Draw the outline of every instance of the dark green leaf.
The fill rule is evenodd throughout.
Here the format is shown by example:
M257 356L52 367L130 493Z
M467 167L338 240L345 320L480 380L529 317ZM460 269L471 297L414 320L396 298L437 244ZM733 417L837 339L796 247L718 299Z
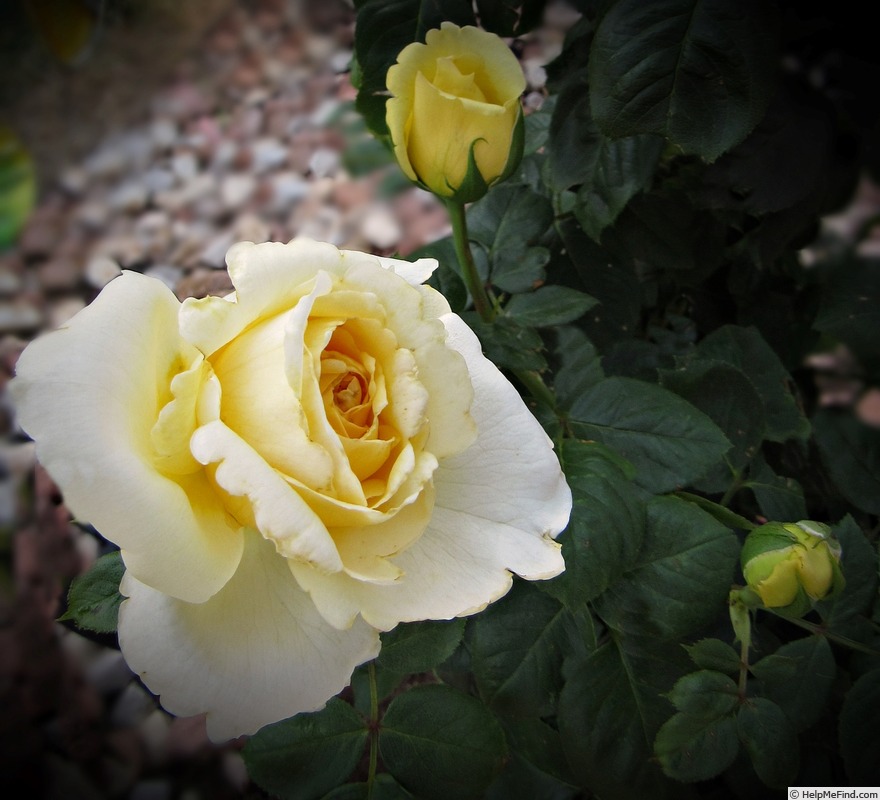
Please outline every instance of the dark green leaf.
M692 208L685 194L673 189L659 189L647 194L640 194L632 199L618 217L614 225L605 229L602 235L602 246L620 257L639 260L654 268L675 272L677 278L693 283L712 272L720 265L724 247L725 228L710 213Z
M740 470L753 458L760 447L766 429L763 403L753 384L737 367L721 362L683 360L677 369L660 371L660 384L687 400L711 419L720 429L731 443L732 447L725 455L725 464L718 464L701 483L700 489L708 492L725 490L731 481L731 469Z
M727 674L738 674L740 667L740 655L728 644L718 639L700 639L696 644L684 646L690 657L699 668L706 670L713 670Z
M412 42L423 42L428 29L439 28L444 19L460 25L475 24L471 3L466 0L366 0L358 9L355 43L355 54L360 67L361 83L357 102L358 110L364 114L370 128L379 135L388 135L384 109L386 97L381 94L386 88L386 75L390 66L395 63L400 52Z
M806 201L814 214L820 207L834 152L833 124L825 110L824 98L811 96L800 84L792 84L776 94L763 120L744 141L709 167L703 175L704 187L698 190L700 202L710 208L737 208L757 217L784 210Z
M580 329L563 325L556 330L558 344L556 351L560 364L554 376L554 388L559 406L567 410L582 393L603 379L604 375L599 357L593 345Z
M797 731L805 730L819 720L825 709L836 674L836 666L833 654L827 640L820 636L812 636L785 644L775 652L752 665L751 671L760 680L764 696L781 707Z
M318 712L297 715L289 719L264 727L248 740L242 752L250 777L263 788L284 800L309 800L320 797L343 782L360 760L369 734L365 722L351 706L336 698L331 698L326 707Z
M671 692L667 695L678 711L694 718L709 721L730 715L738 705L738 685L729 676L715 670L701 670L684 676L677 681Z
M595 298L571 288L555 285L541 287L532 292L513 296L505 307L505 313L516 319L522 324L538 327L547 327L569 323L579 318L597 303Z
M638 380L623 378L608 378L585 392L571 407L571 428L579 438L597 440L615 449L637 468L637 483L650 491L662 492L686 485L704 474L730 447L728 440L713 422L690 404L669 391Z
M568 785L573 784L573 777L564 756L561 738L559 732L537 717L516 718L506 717L503 722L506 737L512 753L521 757L532 767L543 775L549 776Z
M380 753L387 769L404 787L419 797L428 800L447 800L451 797L466 799L483 797L486 788L501 769L506 750L503 732L487 709L476 699L447 686L439 685L422 685L409 690L392 701L384 717L379 736Z
M696 352L696 357L729 363L738 368L751 380L764 402L767 427L766 438L776 442L783 442L791 438L806 439L810 433L810 426L799 407L791 391L792 381L778 357L756 329L727 325L713 332L700 343Z
M548 365L542 354L543 340L534 328L523 326L511 317L501 316L495 319L491 324L482 322L475 314L468 313L461 315L478 336L485 354L495 365L512 369L543 371Z
M880 716L880 669L875 669L861 676L847 693L841 711L839 721L839 734L841 751L851 785L864 786L880 786L880 760L876 757L880 749L880 727L876 724Z
M525 130L524 152L527 156L534 153L542 148L547 144L553 112L557 104L557 95L546 98L540 108L524 118Z
M375 776L371 794L368 784L364 782L346 784L335 789L324 796L321 800L408 800L413 797L407 792L389 775L385 773L380 773Z
M698 631L714 619L725 606L739 551L737 539L729 530L694 505L673 497L655 497L648 503L646 534L635 566L609 588L596 602L596 610L609 627L626 633L672 638L682 637Z
M759 456L753 462L749 472L749 479L743 486L751 489L754 494L762 513L768 520L785 521L797 521L808 518L803 490L798 482L792 478L776 475L763 458Z
M832 533L842 546L841 567L846 583L841 593L832 599L819 602L817 607L826 624L834 632L848 635L849 624L861 615L868 614L877 599L878 571L877 552L849 514L841 522L832 527Z
M841 494L858 508L874 514L880 514L880 430L868 427L857 419L851 411L837 411L829 409L820 409L813 419L814 434L824 463Z
M880 353L876 331L880 329L880 261L864 260L847 263L833 275L826 285L818 315L814 323L814 329L833 335L847 344L857 353L874 356Z
M580 280L581 288L601 302L580 324L596 347L602 352L612 340L632 337L638 329L641 311L642 291L639 281L631 265L616 260L585 234L575 219L569 219L558 224L558 230L565 246L566 256L560 259L560 269L567 272L574 272Z
M598 596L635 564L645 532L645 507L636 489L622 472L606 462L602 466L602 472L588 472L581 467L578 471L569 466L571 462L569 457L566 461L566 475L573 489L574 503L568 528L561 537L566 571L545 588L574 609Z
M546 0L477 0L477 9L482 27L502 37L509 37L520 36L530 31L540 23Z
M736 0L657 0L648 4L639 0L618 0L603 18L594 37L589 63L592 111L597 123L609 136L620 137L643 133L661 134L686 151L711 161L744 139L761 119L771 97L776 70L772 34L757 5Z
M484 245L489 253L491 281L506 291L522 291L532 287L534 281L542 279L544 266L550 254L543 248L534 248L553 221L553 210L549 200L526 186L506 184L495 188L486 196L468 209L467 220L470 238Z
M578 487L578 478L596 475L616 479L621 475L631 481L635 476L635 468L614 450L595 441L582 441L574 439L565 439L562 445L560 458L564 466L564 470L572 486Z
M733 763L739 749L736 722L733 717L723 717L706 720L679 713L670 718L658 732L655 743L655 752L665 774L681 782L690 783L709 779L718 775Z
M550 174L554 188L558 191L579 185L574 211L576 217L588 235L598 241L602 231L613 223L632 197L650 186L663 146L661 137L644 135L612 139L601 133L591 118L586 68L570 76L559 96L550 130Z
M666 782L652 756L654 736L672 711L672 705L662 696L687 669L687 661L680 646L621 637L612 639L585 660L573 661L566 670L567 680L561 695L559 709L559 727L567 759L581 787L604 800L631 800L635 797L682 798L681 787Z
M483 701L500 715L547 717L553 712L562 682L561 666L568 639L566 610L559 602L526 582L517 582L507 596L476 617L471 644L472 668Z
M487 790L486 800L534 800L538 797L542 800L577 800L581 795L577 789L541 771L515 751L513 751L502 772Z
M742 705L736 719L737 732L740 740L751 758L754 769L764 783L775 788L790 786L797 774L799 762L799 745L795 730L779 706L767 699L758 697L750 699Z
M391 631L381 634L382 646L376 665L391 672L402 674L416 673L428 671L444 661L451 655L461 641L465 623L463 619L455 619L447 621L426 621L400 624Z
M87 573L74 579L69 590L67 611L58 619L63 620L72 620L78 627L100 633L112 633L116 631L119 607L124 598L119 591L119 585L126 568L118 551L114 551L99 558Z

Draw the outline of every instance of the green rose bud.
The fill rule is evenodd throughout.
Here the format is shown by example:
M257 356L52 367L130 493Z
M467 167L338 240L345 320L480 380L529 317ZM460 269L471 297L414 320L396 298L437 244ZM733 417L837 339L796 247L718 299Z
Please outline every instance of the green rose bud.
M425 43L412 43L399 54L397 63L388 70L387 85L392 96L386 107L386 118L397 159L403 171L410 179L439 196L460 203L472 202L485 194L491 185L509 176L518 166L523 150L523 124L520 97L526 85L521 68L515 56L498 36L471 26L461 27L445 21L440 28L428 31Z
M813 521L801 521L796 523L768 523L753 530L746 539L741 554L741 562L745 579L748 585L761 599L765 607L783 610L793 616L801 616L809 611L813 602L824 598L843 588L844 581L840 568L841 547L827 525Z

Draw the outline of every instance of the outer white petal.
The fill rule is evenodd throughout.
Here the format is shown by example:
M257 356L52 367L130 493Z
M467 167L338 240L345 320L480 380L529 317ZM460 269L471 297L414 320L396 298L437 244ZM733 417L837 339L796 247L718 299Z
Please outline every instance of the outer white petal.
M299 583L310 592L321 613L335 626L350 623L359 612L367 622L385 631L401 621L448 618L474 613L505 594L512 583L511 572L533 580L551 578L565 569L560 546L553 540L567 525L571 509L571 494L552 449L552 444L513 387L481 353L478 339L455 314L442 318L449 332L449 344L465 357L473 381L475 397L472 412L478 428L477 441L463 453L442 461L434 477L437 496L432 518L423 536L392 561L405 573L394 585L364 584L344 574L323 575L302 565L290 564Z
M184 367L178 362L182 351L188 360L196 353L180 339L177 324L178 300L161 282L129 271L111 282L93 303L69 321L66 327L33 341L20 357L12 389L22 426L36 440L39 458L61 488L74 515L95 525L101 533L121 547L127 568L143 581L164 592L189 601L204 601L224 585L236 569L243 547L237 526L231 524L202 475L185 476L176 481L156 471L151 434L174 372Z
M128 597L119 610L119 640L126 661L170 712L182 716L207 712L208 736L217 741L255 732L261 727L300 712L317 710L348 684L353 668L379 654L378 633L360 620L348 630L335 630L321 618L308 596L296 585L283 558L255 532L247 531L244 557L235 575L217 595L204 604L187 604L156 592L126 574L120 590Z

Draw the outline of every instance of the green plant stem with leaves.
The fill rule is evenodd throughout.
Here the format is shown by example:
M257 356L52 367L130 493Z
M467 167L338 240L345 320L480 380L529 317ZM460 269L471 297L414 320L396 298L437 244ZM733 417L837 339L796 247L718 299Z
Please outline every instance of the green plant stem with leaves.
M377 768L378 754L379 715L378 710L378 693L375 662L371 661L368 665L368 671L370 694L370 708L369 729L370 733L369 744L369 761L367 783L367 800L372 800Z
M461 269L463 279L473 301L476 312L484 322L491 324L497 316L496 304L491 300L480 278L471 250L464 204L451 200L446 200L446 206L452 226L454 247ZM553 393L537 372L529 370L511 370L536 401L556 412L556 400Z

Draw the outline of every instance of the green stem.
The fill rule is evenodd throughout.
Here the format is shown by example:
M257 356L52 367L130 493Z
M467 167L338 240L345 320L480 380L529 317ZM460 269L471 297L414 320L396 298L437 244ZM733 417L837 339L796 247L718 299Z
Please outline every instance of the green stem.
M727 508L735 495L743 487L742 476L738 472L734 474L733 481L721 499L719 503L722 507Z
M771 608L764 607L765 610L776 616L808 631L816 635L822 636L830 640L854 650L875 656L880 655L880 651L844 636L833 633L822 626L802 619L788 616L778 613Z
M462 276L474 302L475 309L482 320L488 323L493 321L495 313L478 273L470 247L464 205L448 199L446 205L452 226L454 246L462 271Z
M474 302L475 309L482 320L487 323L493 323L497 313L480 279L470 246L464 205L448 199L446 205L452 226L454 246L464 280ZM537 372L526 370L511 370L538 403L546 406L556 412L556 398Z
M378 734L379 730L378 707L378 690L377 685L375 663L371 661L368 665L368 671L370 690L370 718L369 722L370 736L369 764L367 782L367 800L372 800L377 767L378 753Z
M749 652L751 644L751 620L749 607L741 589L732 587L729 597L729 615L736 637L740 642L740 666L738 688L739 700L744 701L747 695L747 688L749 664Z
M520 380L536 401L546 406L555 412L556 409L556 398L537 372L524 370L519 370L512 370L513 374Z

